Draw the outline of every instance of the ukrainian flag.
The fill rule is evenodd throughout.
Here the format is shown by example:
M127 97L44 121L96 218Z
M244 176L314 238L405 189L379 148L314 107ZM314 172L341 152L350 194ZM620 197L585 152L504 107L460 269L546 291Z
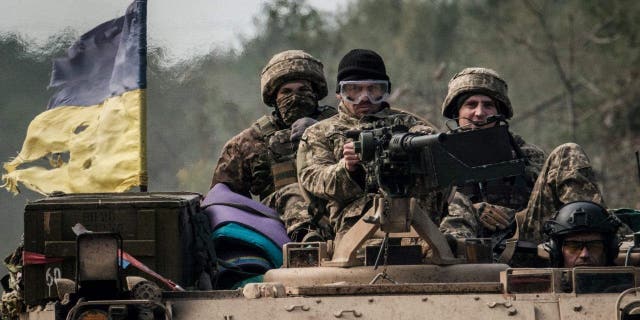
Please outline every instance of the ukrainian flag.
M146 187L145 130L146 48L146 0L136 0L128 8L124 16L104 23L83 35L67 52L67 57L54 59L50 87L57 89L50 101L46 111L40 114L30 123L22 149L12 161L4 164L5 172L2 176L5 188L14 193L18 192L18 182L41 194L50 194L57 191L68 193L103 192L123 192L135 186Z

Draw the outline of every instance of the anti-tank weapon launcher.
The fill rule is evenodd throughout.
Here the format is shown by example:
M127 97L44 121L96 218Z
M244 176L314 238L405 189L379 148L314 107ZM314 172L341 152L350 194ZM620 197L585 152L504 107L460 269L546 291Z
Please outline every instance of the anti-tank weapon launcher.
M425 195L435 190L443 190L455 185L462 185L466 183L483 181L523 174L526 160L508 130L508 126L496 120L497 126L483 129L431 134L412 133L402 126L394 126L348 133L351 137L356 138L355 146L367 171L367 188L371 193L381 190L383 194L393 197L413 197Z
M400 126L383 127L367 130L349 132L347 136L355 139L356 151L360 156L366 172L366 187L368 191L379 195L373 207L341 240L337 245L332 260L325 265L343 266L352 265L356 249L379 229L386 233L402 233L411 231L411 227L429 244L433 252L432 262L439 264L457 263L438 228L431 220L428 213L422 212L415 199L437 192L448 194L453 186L485 181L523 174L526 160L509 132L507 123L499 118L492 118L496 125L488 128L432 134L410 133L406 127Z

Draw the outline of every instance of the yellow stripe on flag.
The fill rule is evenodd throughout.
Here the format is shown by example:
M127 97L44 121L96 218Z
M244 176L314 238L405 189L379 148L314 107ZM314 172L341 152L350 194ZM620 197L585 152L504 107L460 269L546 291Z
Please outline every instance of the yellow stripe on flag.
M47 194L57 191L68 193L122 192L141 184L140 105L145 93L142 88L124 93L120 96L108 98L101 104L87 107L69 106L59 107L45 111L36 117L29 126L26 138L21 151L16 158L4 165L6 172L2 177L5 188L14 193L18 191L17 184L21 183L34 191ZM58 154L68 153L69 157L68 162L52 163L52 167L28 166L31 162Z

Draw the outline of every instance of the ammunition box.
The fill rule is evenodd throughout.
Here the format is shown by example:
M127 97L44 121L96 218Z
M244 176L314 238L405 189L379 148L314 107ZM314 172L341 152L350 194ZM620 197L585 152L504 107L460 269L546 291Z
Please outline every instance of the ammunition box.
M123 240L123 250L131 255L159 274L185 287L192 286L195 281L194 268L194 258L192 252L194 237L191 219L200 209L200 195L196 193L101 193L99 194L72 194L46 198L27 203L25 208L24 221L24 251L42 254L48 258L63 258L62 262L25 265L23 271L25 302L29 305L40 304L44 301L57 297L54 279L59 278L75 279L76 265L76 236L71 228L79 222L90 231L101 232L118 232ZM124 271L124 276L135 275L156 280L129 265ZM166 287L159 283L162 288Z

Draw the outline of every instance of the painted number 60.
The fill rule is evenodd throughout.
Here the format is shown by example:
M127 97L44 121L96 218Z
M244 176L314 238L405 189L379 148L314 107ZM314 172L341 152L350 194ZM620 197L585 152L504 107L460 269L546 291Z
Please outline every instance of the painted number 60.
M46 271L46 283L49 288L54 285L54 280L57 279L61 278L61 269L57 267L48 267Z

